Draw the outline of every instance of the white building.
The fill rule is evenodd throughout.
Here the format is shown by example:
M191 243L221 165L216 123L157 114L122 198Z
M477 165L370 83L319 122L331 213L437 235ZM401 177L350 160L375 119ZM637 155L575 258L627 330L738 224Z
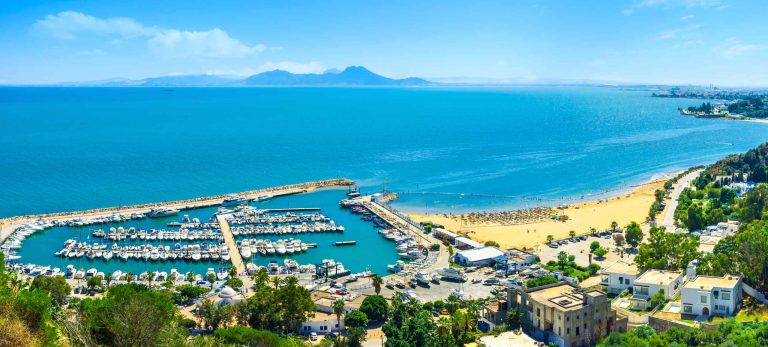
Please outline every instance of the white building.
M449 231L443 228L434 228L433 231L435 237L439 239L444 240L450 243L454 243L455 239L460 236L459 235L455 233Z
M456 237L454 241L454 246L460 249L474 249L483 247L484 246L480 243L474 240L472 240L466 237Z
M632 265L622 262L618 262L603 270L601 274L601 285L606 286L608 293L619 293L627 289L632 289L636 279L640 273L636 265Z
M337 316L334 314L329 314L320 312L316 312L314 317L308 319L308 321L303 322L302 325L299 329L299 333L305 335L314 332L318 334L327 334L333 331L340 331L344 329L344 317L342 316L340 321L337 320Z
M630 299L636 306L642 309L649 307L651 298L662 289L666 300L675 298L684 282L684 277L682 272L676 271L654 270L648 270L634 280L633 291L633 295Z
M688 281L683 287L681 292L682 316L710 316L714 315L725 316L733 315L741 306L742 298L742 281L741 277L728 275L722 277L704 276L700 276L696 274L697 261L692 261L687 268L686 275Z
M456 263L466 266L486 266L494 264L498 261L506 261L506 254L502 251L495 247L483 247L474 249L460 251L453 257Z

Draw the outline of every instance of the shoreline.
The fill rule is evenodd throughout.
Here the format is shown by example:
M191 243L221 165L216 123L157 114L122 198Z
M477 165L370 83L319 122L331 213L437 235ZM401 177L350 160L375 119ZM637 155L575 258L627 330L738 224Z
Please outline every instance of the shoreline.
M646 218L650 207L654 200L655 189L662 189L668 178L654 178L643 183L615 189L618 193L611 197L578 202L564 208L548 207L541 207L526 209L511 209L500 212L478 211L461 214L431 214L404 212L405 215L419 222L427 221L442 225L454 232L466 233L473 239L480 242L496 241L503 247L531 248L545 244L547 235L552 235L555 240L569 237L569 231L574 230L577 235L589 234L590 228L601 230L609 229L611 221L616 221L621 229L632 220L647 225ZM561 221L548 218L542 218L542 214L568 216L567 220ZM667 212L667 207L656 219L662 218ZM527 222L524 218L530 218Z

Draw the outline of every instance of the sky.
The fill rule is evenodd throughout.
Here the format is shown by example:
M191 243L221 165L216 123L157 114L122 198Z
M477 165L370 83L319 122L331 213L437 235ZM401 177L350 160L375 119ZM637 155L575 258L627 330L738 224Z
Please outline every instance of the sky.
M411 1L291 1L144 1L72 1L0 0L0 84L37 84L117 78L139 78L186 74L213 74L246 76L278 68L296 73L319 73L329 69L359 64L385 76L397 78L414 76L437 80L506 81L512 83L532 83L574 81L607 81L633 83L690 84L729 86L768 86L768 23L764 1L727 0L529 1Z

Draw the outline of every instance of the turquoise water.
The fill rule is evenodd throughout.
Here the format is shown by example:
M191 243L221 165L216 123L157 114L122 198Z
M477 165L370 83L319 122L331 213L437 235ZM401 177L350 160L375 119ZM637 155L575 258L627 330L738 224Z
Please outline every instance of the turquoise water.
M276 260L281 266L286 258L297 260L301 264L318 264L323 259L331 258L343 262L345 267L356 273L369 269L380 274L387 273L386 265L394 263L398 258L394 243L381 237L371 223L363 221L357 216L338 206L338 201L345 198L346 190L335 189L282 197L253 204L261 208L320 207L322 213L334 220L337 224L345 226L344 233L300 234L290 236L308 243L317 243L318 247L301 254L295 254L286 257L274 256L256 256L249 259L259 265L267 265L270 260ZM90 260L86 257L74 259L57 257L53 254L62 248L65 241L69 239L105 243L105 240L89 237L93 231L100 228L106 230L113 226L133 227L146 229L153 228L174 229L164 226L170 221L180 221L182 214L189 214L191 219L196 217L206 222L217 208L203 208L183 212L177 216L77 228L73 227L56 227L33 235L26 240L18 254L22 262L49 265L63 269L70 264L78 268L96 268L107 273L118 269L139 274L144 271L168 271L174 267L181 272L205 273L208 268L219 268L222 263L211 261L189 262L182 261L164 262L138 261L124 261L114 258L108 262L102 259ZM174 244L182 241L152 241L139 240L118 242L119 246L133 244L163 244L173 248ZM331 242L356 239L358 245L341 247L332 246ZM288 237L284 235L254 236L240 236L236 238L268 238L274 240ZM231 266L226 262L225 267Z
M433 88L174 88L171 92L161 88L0 88L0 216L71 210L187 198L325 178L348 177L359 181L367 192L379 190L386 181L390 189L405 193L395 205L408 210L453 211L529 206L544 203L557 204L559 197L579 197L640 182L657 173L713 161L727 154L743 151L767 140L768 128L763 124L693 119L677 115L676 107L697 104L698 100L650 98L649 92L580 87ZM468 193L492 195L476 197Z
M766 140L768 129L765 124L687 118L676 114L677 107L698 104L698 100L650 98L648 92L582 87L511 87L507 88L176 88L171 91L160 88L0 88L0 217L189 198L334 177L357 179L365 193L380 190L383 184L402 195L395 205L403 210L436 212L507 208L559 203L633 185L657 174L713 161L727 154L741 152ZM272 207L316 207L347 229L344 234L299 235L304 242L317 242L320 247L292 257L304 265L332 257L354 271L370 269L381 274L397 257L394 246L376 233L375 227L337 206L345 191L331 190L279 198L264 203ZM102 227L55 228L28 238L19 254L24 262L114 271L177 270L203 272L217 263L92 261L62 259L53 255L67 239L86 239L94 229ZM162 227L173 218L130 222L123 226ZM216 208L189 211L190 216L207 220ZM356 247L332 247L331 241L358 240ZM280 257L257 257L253 261L262 265Z

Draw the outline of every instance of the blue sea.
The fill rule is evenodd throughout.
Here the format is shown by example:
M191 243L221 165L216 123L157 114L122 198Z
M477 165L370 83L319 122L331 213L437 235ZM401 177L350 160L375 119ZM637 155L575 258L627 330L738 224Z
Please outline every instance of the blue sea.
M402 195L394 206L416 212L456 212L554 204L636 184L655 175L717 160L727 154L742 152L768 139L766 124L688 118L677 114L677 107L699 104L700 100L651 98L650 92L594 87L424 87L406 88L0 88L0 217L188 198L326 178L347 177L359 182L364 192L380 191L384 185Z
M742 152L768 140L767 124L689 118L679 115L676 108L699 104L700 100L652 98L649 92L593 87L423 87L401 88L0 88L0 217L182 199L342 176L358 181L363 192L376 192L385 187L402 195L393 205L408 212L457 212L551 205L608 194L627 188L661 174L712 162L728 154ZM337 206L345 191L329 190L269 201L272 207L318 207L348 230L342 235L310 235L306 239L321 246L295 258L304 264L334 257L356 272L370 268L380 273L398 257L393 247L376 233L376 228ZM52 256L68 238L86 239L93 228L58 228L31 236L19 253L23 261L64 267L69 261ZM202 271L217 264L91 262L83 258L77 267L140 272L157 268ZM331 240L356 239L359 245L347 248L330 247ZM189 212L206 219L214 209ZM271 259L257 258L259 265Z

